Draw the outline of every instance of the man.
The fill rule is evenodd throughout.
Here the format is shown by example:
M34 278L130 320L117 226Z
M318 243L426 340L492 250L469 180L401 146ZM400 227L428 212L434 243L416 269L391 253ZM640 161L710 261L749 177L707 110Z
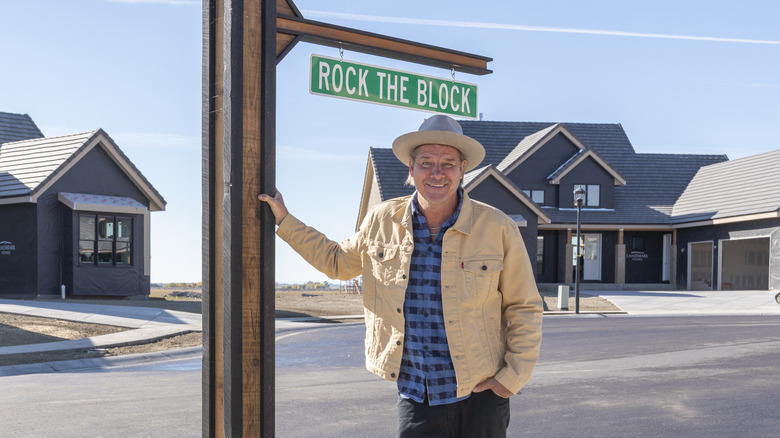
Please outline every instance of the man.
M279 226L277 234L316 268L332 278L347 280L362 274L366 329L365 350L367 370L398 384L398 437L504 437L509 423L509 396L518 392L529 379L538 357L541 340L542 303L523 241L516 224L499 210L469 198L460 186L465 172L474 169L486 155L481 143L462 134L461 126L448 116L436 115L425 120L419 130L399 136L392 145L397 158L409 167L409 178L417 190L413 195L384 202L370 211L354 235L338 244L289 214L279 193L275 197L259 194L259 199L269 204Z

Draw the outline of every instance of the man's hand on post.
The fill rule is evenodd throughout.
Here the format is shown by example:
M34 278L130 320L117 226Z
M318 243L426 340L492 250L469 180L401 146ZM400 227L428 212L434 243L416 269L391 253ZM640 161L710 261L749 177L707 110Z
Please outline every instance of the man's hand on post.
M275 222L278 226L288 214L288 211L284 203L281 193L277 190L276 196L272 197L266 194L262 194L258 195L258 199L263 202L267 202L275 217Z
M491 390L497 395L504 398L508 398L514 394L505 387L494 378L492 378L480 383L474 388L473 392L482 392L487 390Z

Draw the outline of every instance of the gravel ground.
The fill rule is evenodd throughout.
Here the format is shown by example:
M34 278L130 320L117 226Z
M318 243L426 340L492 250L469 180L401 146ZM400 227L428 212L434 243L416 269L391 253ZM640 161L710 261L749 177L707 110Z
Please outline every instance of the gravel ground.
M124 328L2 313L0 313L0 346L18 345L84 338L122 331ZM355 294L341 294L331 291L310 291L302 292L276 291L276 318L311 316L363 315L362 296ZM34 363L94 357L153 352L202 345L202 334L197 332L184 334L153 342L137 345L95 350L31 354L0 357L0 366L15 364ZM171 298L171 291L158 290L152 292L152 298L144 300L108 299L74 299L73 302L145 307L155 307L201 314L201 302L196 293L188 290L184 298ZM602 298L581 294L580 303L580 310L585 312L602 311L620 311L610 302ZM546 310L557 310L557 292L543 292ZM574 304L573 297L568 304L573 314Z

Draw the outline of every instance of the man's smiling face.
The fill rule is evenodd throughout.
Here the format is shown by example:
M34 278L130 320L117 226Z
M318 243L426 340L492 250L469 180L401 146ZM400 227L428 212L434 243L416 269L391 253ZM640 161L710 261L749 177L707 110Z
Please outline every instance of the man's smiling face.
M466 160L461 160L458 150L450 146L436 144L420 145L416 150L416 157L410 159L410 174L413 178L415 186L418 192L418 201L423 210L429 207L454 209L457 205L457 191L466 166Z

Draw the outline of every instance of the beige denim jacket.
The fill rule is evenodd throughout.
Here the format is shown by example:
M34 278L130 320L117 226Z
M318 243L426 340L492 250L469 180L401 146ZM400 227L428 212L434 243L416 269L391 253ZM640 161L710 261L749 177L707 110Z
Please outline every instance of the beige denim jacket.
M529 258L518 228L511 219L495 208L471 199L464 193L462 207L457 221L443 236L441 278L445 328L458 383L457 397L468 395L478 383L493 377L516 394L529 379L539 356L543 307L536 285ZM366 329L365 352L367 369L385 379L395 381L399 373L404 341L404 322L403 307L413 246L411 195L382 203L371 210L355 234L340 243L329 240L326 236L289 215L280 224L277 234L313 266L331 278L347 280L362 274Z

